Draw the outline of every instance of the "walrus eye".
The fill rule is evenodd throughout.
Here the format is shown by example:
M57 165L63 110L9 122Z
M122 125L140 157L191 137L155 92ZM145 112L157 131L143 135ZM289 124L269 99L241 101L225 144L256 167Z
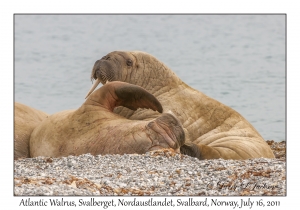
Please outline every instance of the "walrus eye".
M132 66L132 60L130 59L128 59L126 63L127 63L127 66Z

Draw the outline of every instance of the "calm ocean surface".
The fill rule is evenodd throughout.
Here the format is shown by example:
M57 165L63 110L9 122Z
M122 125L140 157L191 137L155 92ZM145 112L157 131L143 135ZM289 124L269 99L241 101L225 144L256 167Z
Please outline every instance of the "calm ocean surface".
M15 75L15 101L20 102L50 114L68 109L76 109L85 101L84 97L91 86L90 75L94 62L111 51L120 50L134 50L145 51L155 56L169 67L188 85L233 108L243 115L260 133L267 140L281 141L286 139L285 118L285 111L286 107L285 74L285 15L280 15L15 15Z

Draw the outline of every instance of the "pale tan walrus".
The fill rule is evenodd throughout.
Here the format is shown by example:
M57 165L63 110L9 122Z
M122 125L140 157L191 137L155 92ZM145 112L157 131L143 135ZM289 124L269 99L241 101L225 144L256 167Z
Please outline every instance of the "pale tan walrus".
M57 157L89 153L95 155L135 153L142 154L148 151L166 148L171 148L178 152L180 147L184 144L185 138L182 126L173 114L168 113L160 114L163 109L158 100L152 95L142 88L138 86L122 82L111 82L101 87L90 95L80 108L76 110L68 110L57 113L50 116L34 129L30 139L30 157L40 156ZM123 106L135 110L139 108L149 108L159 113L160 117L148 121L134 120L127 119L117 114L113 113L113 109L117 106Z
M25 105L17 102L15 102L14 109L14 159L25 158L29 158L29 144L30 136L35 127L37 127L43 120L47 118L47 114L43 112Z
M95 62L92 72L92 78L97 80L88 95L93 91L100 82L104 84L107 81L122 81L141 86L154 95L160 102L165 110L171 110L180 120L184 128L186 136L186 144L180 148L182 153L197 157L200 159L213 159L217 158L230 159L243 159L264 157L269 158L275 158L270 148L262 137L252 125L236 111L229 107L188 86L171 70L160 61L153 56L144 52L132 51L134 52L113 51ZM148 110L141 110L133 111L123 107L118 107L114 112L124 116L129 119L138 120L157 118L157 114Z

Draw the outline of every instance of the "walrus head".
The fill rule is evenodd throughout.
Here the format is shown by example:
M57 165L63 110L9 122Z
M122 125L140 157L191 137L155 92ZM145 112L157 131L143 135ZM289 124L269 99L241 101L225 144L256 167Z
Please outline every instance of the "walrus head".
M115 51L108 54L95 62L92 72L91 76L91 80L95 79L96 80L94 84L88 93L86 98L91 94L100 83L104 84L111 81L120 81L141 86L147 90L152 90L152 86L150 89L147 86L155 83L149 81L154 80L159 80L155 84L157 84L157 88L163 87L168 80L175 84L179 79L168 67L158 60L153 56L147 53L138 51Z
M116 81L122 81L126 82L126 78L130 76L131 72L137 67L136 64L136 58L130 53L118 51L114 51L101 58L101 59L96 61L93 67L91 75L91 80L95 79L96 80L94 84L88 93L85 98L87 98L95 89L99 84L99 83L106 84L107 82Z

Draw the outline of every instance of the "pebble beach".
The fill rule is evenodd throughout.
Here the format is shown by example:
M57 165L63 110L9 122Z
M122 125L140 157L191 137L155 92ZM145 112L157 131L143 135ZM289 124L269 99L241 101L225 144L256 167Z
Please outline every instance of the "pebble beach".
M37 196L41 195L52 196L80 195L89 196L202 196L249 196L253 195L282 196L286 196L286 141L276 142L272 141L266 141L270 146L276 158L274 159L261 158L244 160L225 160L221 159L209 160L199 160L195 158L180 154L168 149L149 152L141 155L136 154L114 155L101 155L95 156L88 154L58 158L43 157L20 159L14 161L14 196Z

